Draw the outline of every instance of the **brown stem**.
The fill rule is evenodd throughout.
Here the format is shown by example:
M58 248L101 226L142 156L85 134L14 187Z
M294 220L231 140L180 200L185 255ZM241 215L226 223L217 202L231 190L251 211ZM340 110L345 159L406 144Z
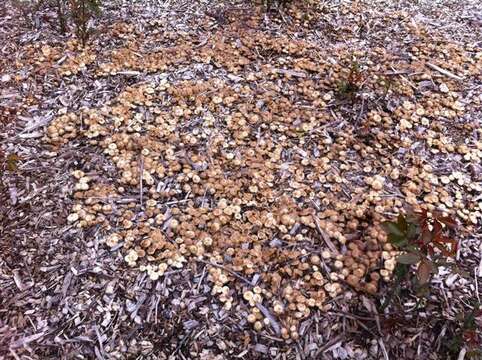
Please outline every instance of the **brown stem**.
M62 6L62 0L57 0L56 4L57 6L57 13L59 24L59 29L61 33L61 34L65 34L66 30L66 26L65 15Z

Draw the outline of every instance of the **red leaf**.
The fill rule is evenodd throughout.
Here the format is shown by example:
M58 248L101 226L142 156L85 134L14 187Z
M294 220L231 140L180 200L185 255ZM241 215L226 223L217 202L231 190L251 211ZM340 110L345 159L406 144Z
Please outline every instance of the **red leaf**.
M437 220L438 221L444 224L450 228L455 229L458 227L456 220L448 216L444 217L438 217Z
M463 337L466 343L472 346L477 345L478 345L478 336L476 331L474 330L465 330L463 334Z
M420 285L424 285L425 284L429 281L430 277L434 270L432 263L428 261L424 260L420 263L420 264L417 271L417 275Z
M428 223L428 214L427 210L423 209L422 209L418 216L419 218L419 222L422 228L427 227Z
M453 240L447 238L446 237L447 241L443 241L435 242L432 244L436 247L441 251L443 255L448 257L453 256L456 254L457 248L457 243ZM443 245L448 242L451 246L447 246Z
M440 235L436 237L436 242L443 243L453 243L454 241L454 240L448 237L441 235Z
M431 241L432 243L433 235L428 229L423 229L422 232L422 243L425 244L429 244Z
M458 243L457 241L452 239L451 242L451 256L455 256L457 252L458 248Z
M433 225L433 231L434 238L437 238L442 232L442 226L440 222L436 221L435 221Z
M452 256L456 254L458 247L458 243L456 240L443 236L442 235L440 242L445 243L450 245L450 250L451 248L450 255Z

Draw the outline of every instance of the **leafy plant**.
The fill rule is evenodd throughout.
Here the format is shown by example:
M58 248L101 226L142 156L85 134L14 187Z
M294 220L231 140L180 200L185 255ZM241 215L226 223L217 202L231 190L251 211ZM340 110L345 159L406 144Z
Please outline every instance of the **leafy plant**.
M293 2L295 0L263 0L263 4L266 8L268 12L275 4L277 4L282 7L287 5L288 4Z
M13 153L7 154L0 147L0 186L4 185L3 184L3 179L6 172L13 172L17 170L17 164L20 159L19 156ZM5 126L10 123L14 121L16 110L15 108L7 107L0 104L0 130Z
M33 18L41 8L54 9L57 15L58 28L60 33L65 33L68 29L69 17L74 25L76 35L83 46L85 46L93 30L89 27L89 22L96 16L100 15L101 0L15 0L16 7L22 12L24 18L29 24L33 24Z
M64 34L67 30L67 20L65 6L65 0L55 0L55 6L57 14L57 17L59 25L59 29L60 33Z
M467 358L472 359L480 359L482 356L482 340L478 332L479 327L477 323L477 318L482 316L482 310L479 303L476 303L472 310L467 313L460 312L456 317L459 324L459 328L455 335L451 339L448 343L447 347L451 353L455 354L459 353L461 348L465 346L468 350L466 354Z
M6 155L1 149L0 152L0 185L3 185L3 179L6 172L14 172L17 170L18 166L18 162L20 159L18 155L11 153L13 154Z
M100 0L70 0L70 9L71 17L75 25L76 30L76 34L78 38L81 42L82 46L85 46L92 32L89 26L89 21L100 13Z
M66 0L15 0L14 4L21 12L23 17L29 26L37 25L38 27L40 19L37 14L40 10L44 8L49 9L49 8L54 9L57 14L57 19L59 27L59 31L64 34L67 30ZM50 17L44 15L43 19L48 21Z
M350 65L349 72L346 78L338 82L337 87L337 92L341 97L346 98L353 99L357 93L361 88L363 80L363 75L361 71L360 64L355 60L353 60Z
M420 212L412 212L408 215L400 214L396 221L388 221L383 223L382 226L387 233L389 242L396 248L404 253L396 257L397 265L394 271L395 284L392 292L382 307L385 308L391 298L399 289L401 282L411 274L414 265L418 264L415 276L412 280L417 295L422 296L428 292L428 285L432 276L437 272L439 266L455 266L446 260L455 255L457 250L457 242L452 238L448 236L450 232L454 232L457 228L457 224L455 220L449 216L445 216L438 212L434 212L430 215L425 209Z

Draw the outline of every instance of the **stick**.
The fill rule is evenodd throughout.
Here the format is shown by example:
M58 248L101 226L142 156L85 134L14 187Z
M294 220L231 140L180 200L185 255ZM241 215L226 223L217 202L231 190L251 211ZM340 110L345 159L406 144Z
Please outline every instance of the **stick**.
M117 72L113 75L119 75L136 76L141 75L141 72L137 71L121 71Z
M336 254L340 254L338 250L330 239L328 235L321 229L318 218L314 215L312 215L315 222L315 223L317 230L318 231L330 250L334 253Z
M427 66L432 69L441 73L442 74L447 76L456 80L463 80L463 78L448 71L434 64L430 63L426 63Z
M224 270L232 275L246 283L251 287L252 287L252 285L250 281L245 278L234 271L227 268L222 265L212 262L203 260L201 259L196 259L196 261L209 265L220 268Z
M379 338L378 343L379 341L380 348L381 348L384 359L385 360L389 360L389 357L384 343L382 338Z
M467 354L467 350L464 346L459 353L457 360L464 360L465 358L466 352Z
M143 157L141 154L140 161L140 206L142 209L143 205L143 178L144 162Z
M260 303L256 303L257 308L261 311L266 318L269 319L271 325L275 332L278 336L281 335L281 327L280 325L274 317L265 306L264 306Z

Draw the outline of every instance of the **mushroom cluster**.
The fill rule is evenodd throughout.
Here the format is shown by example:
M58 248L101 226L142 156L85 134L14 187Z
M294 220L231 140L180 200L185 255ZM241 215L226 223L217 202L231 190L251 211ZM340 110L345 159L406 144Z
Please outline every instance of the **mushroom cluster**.
M166 50L150 52L141 58L142 42L134 41L128 25L113 28L127 43L125 48L113 50L110 61L99 65L98 76L132 70L151 72L171 70L195 62L199 68L209 63L224 70L207 77L184 80L162 77L126 87L115 99L98 109L86 109L58 116L47 129L48 141L58 146L70 141L81 141L97 147L112 167L105 174L73 171L75 204L67 220L83 228L98 224L104 226L106 247L121 250L127 264L146 272L153 282L172 270L206 264L212 291L227 311L241 305L248 309L248 322L259 332L279 321L282 338L297 340L299 323L315 311L327 311L331 306L326 302L350 290L376 294L381 280L390 281L397 253L379 224L403 210L404 205L456 214L469 230L481 223L480 182L476 178L482 152L481 130L469 122L459 122L465 111L457 83L449 79L442 82L429 70L420 68L420 62L429 60L441 45L426 46L429 37L423 37L407 51L419 62L405 61L381 47L369 52L342 47L332 54L315 43L247 30L215 34L204 43L184 41ZM353 76L353 59L361 63L362 85L365 94L356 114L343 107L350 97L340 93L340 83ZM447 50L454 56L451 71L474 77L482 69L454 45ZM410 81L393 73L393 67L415 72ZM436 87L426 91L427 81L433 79ZM458 131L449 132L448 120ZM379 99L389 99L379 107ZM392 104L392 98L403 100ZM444 165L450 160L453 168Z

